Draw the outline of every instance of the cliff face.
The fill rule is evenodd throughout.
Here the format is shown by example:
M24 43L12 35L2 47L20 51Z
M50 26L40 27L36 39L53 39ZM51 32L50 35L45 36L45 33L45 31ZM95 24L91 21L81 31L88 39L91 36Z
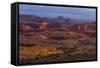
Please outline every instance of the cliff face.
M20 20L19 27L20 25L19 29L21 29L18 31L23 32L24 28L25 30L27 26L31 27L28 29L31 31L37 31L42 23L41 21L45 20L49 22L47 22L48 24L48 30L52 30L63 29L69 29L71 31L76 31L81 32L88 31L92 30L90 31L94 30L95 32L96 26L95 24L97 23L91 21L79 20L77 20L69 18L65 18L61 16L54 18L42 17L36 16L24 15L20 15L19 20Z
M74 25L72 29L74 28L74 31L81 32L96 32L96 24L94 23L85 23L81 24L78 24Z
M28 63L41 63L61 61L75 61L80 59L85 60L92 60L96 59L96 23L94 22L81 20L77 20L69 18L65 18L61 16L60 17L52 18L42 17L36 16L22 15L18 18L20 18L19 29L20 33L19 31L19 59L21 64Z

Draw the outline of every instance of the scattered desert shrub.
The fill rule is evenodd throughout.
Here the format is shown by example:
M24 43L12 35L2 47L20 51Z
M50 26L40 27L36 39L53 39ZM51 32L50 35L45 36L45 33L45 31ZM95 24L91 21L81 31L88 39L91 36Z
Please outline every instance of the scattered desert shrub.
M71 47L75 46L75 47L79 45L79 41L75 39L68 39L66 40L62 40L63 45L67 46L71 46Z
M94 39L90 39L88 40L80 41L80 44L83 45L96 45L96 41Z
M63 50L59 50L55 48L43 47L39 47L35 48L37 47L32 48L28 48L22 47L21 46L19 54L19 58L20 60L23 59L34 58L32 59L38 58L47 57L51 55L57 55L64 54Z
M89 40L84 40L86 41L80 41L80 45L89 45Z
M89 39L89 45L96 45L96 40L95 39L91 39L90 41Z
M64 36L55 37L57 36L53 37L48 38L50 39L59 40L63 40L67 38L63 37Z

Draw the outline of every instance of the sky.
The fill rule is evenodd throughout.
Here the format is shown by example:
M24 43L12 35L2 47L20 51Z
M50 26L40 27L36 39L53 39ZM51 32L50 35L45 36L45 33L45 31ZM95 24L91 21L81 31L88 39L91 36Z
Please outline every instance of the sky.
M62 16L66 18L68 18L81 19L86 20L91 20L95 21L96 17L96 9L92 8L86 8L72 7L65 7L51 6L36 5L34 5L20 4L19 7L19 14L24 15L34 15L44 17L54 18L60 16Z

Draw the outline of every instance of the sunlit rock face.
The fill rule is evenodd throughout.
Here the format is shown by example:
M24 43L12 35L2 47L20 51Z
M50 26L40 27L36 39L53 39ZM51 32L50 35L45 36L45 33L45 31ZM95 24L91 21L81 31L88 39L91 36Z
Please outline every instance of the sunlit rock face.
M47 21L44 21L40 24L39 29L40 30L46 30L47 29L49 24L48 23Z

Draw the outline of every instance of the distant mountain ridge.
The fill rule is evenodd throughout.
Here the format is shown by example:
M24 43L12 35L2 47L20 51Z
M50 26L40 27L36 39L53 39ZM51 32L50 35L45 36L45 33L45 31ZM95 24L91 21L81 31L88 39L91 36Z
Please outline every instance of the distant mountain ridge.
M67 23L72 24L85 23L90 23L95 21L85 20L81 20L70 18L64 18L63 16L59 16L55 18L42 17L33 15L19 15L19 19L20 23L30 23L35 22L39 23L42 19L46 18L47 19L52 23Z

